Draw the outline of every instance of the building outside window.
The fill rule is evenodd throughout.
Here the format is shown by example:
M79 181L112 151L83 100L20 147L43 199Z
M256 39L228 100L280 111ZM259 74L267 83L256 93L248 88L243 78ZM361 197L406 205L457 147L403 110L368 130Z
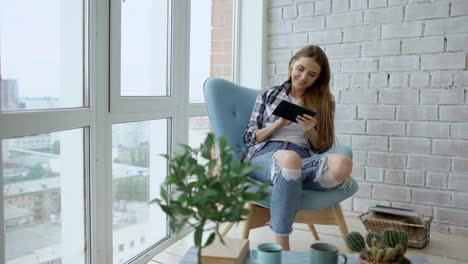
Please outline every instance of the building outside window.
M26 263L30 264L53 263L122 263L133 261L148 252L156 252L162 243L172 243L173 237L168 228L168 219L157 206L147 202L159 196L159 187L167 172L167 162L158 154L169 154L177 149L177 143L183 143L198 146L210 130L202 90L204 80L212 75L233 81L233 27L234 5L232 0L206 0L194 2L168 0L160 1L140 0L111 1L110 7L105 1L87 0L57 1L0 0L0 156L1 196L0 224L3 225L0 254L7 264ZM183 56L179 57L174 43L182 43ZM106 254L96 254L112 248L112 260L108 260ZM184 20L176 14L188 12L191 18ZM186 37L188 42L177 41Z

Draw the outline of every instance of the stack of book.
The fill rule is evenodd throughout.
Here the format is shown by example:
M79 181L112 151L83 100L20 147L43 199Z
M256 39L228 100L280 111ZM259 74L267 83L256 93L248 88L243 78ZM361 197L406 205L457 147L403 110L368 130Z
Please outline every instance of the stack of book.
M391 207L381 205L377 205L373 207L369 207L369 210L372 214L371 218L380 218L382 219L396 221L404 223L419 224L423 223L421 216L416 212L412 210L408 209L401 208Z
M223 239L225 243L224 244L217 238L212 244L207 247L202 249L202 264L239 264L243 263L249 251L249 240L242 239L230 238L227 237Z

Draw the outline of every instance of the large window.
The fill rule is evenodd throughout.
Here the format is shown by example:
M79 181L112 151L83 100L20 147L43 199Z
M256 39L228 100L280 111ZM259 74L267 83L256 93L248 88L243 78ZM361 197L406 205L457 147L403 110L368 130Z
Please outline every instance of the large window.
M83 1L79 0L66 1L52 0L37 1L33 0L0 0L0 107L1 111L7 111L82 107L85 103L85 74L83 70L85 57L84 38L85 25L84 20L84 6Z
M51 133L2 140L3 194L3 221L5 236L5 257L6 263L85 263L85 213L83 147L83 128L61 132Z
M159 194L160 186L166 175L167 169L167 160L160 154L167 154L168 120L163 120L150 121L116 124L112 126L112 192L113 196L112 209L112 221L114 242L113 263L122 263L134 257L168 235L166 216L156 204L148 204L151 199L160 198Z
M90 128L94 126L90 102L89 75L89 8L88 1L76 0L65 1L53 0L36 1L30 0L0 0L0 188L1 197L0 214L0 251L1 263L15 264L64 263L89 263L90 255L87 250L90 238L89 178L90 174Z
M193 147L194 148L198 148L200 145L204 140L211 129L210 127L210 123L208 117L191 117L189 120L189 146Z
M168 2L164 0L152 1L154 0L128 0L122 1L121 14L121 96L165 96L168 94L167 89L167 64L168 52L167 47L168 35Z
M180 1L176 0L66 0L0 0L0 198L0 263L17 264L72 263L119 263L145 262L177 239L167 228L170 221L157 205L147 203L159 195L161 184L167 174L167 160L158 154L169 154L180 149L179 144L199 145L210 129L202 93L203 81L212 75L232 80L232 26L234 5L231 0Z
M214 76L232 80L232 71L233 23L233 0L198 0L192 2L191 8L190 33L190 103L203 103L204 101L202 89L204 81L209 77Z

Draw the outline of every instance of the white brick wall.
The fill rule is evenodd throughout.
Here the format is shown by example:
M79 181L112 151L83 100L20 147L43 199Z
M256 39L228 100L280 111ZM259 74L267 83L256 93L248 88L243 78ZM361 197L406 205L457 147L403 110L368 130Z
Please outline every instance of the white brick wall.
M331 15L327 17L327 28L341 28L342 26L343 25L348 24L349 26L353 26L362 25L362 14L359 12L354 12L352 13L347 13L343 14Z
M391 89L387 90L384 90L380 91L380 102L384 104L417 104L418 102L418 91L416 90L398 89Z
M404 182L404 171L400 170L396 170L386 169L385 171L384 182L387 183L391 184L402 185Z
M370 182L374 181L375 182L383 182L384 178L384 169L376 167L367 167L366 170L366 181Z
M419 68L419 56L413 55L409 55L411 56L400 56L384 57L380 58L380 69L384 71L405 71L418 70Z
M444 50L444 39L441 35L437 37L430 37L418 39L408 39L402 40L402 53L405 54L432 53L443 52Z
M382 41L374 41L362 44L362 55L367 57L374 56L396 55L400 53L400 41L398 40L386 40Z
M321 2L316 2L315 6L316 10L316 15L319 15L330 14L331 10L331 2L329 1L319 1Z
M405 128L406 124L403 122L388 121L378 120L368 120L367 123L367 133L370 134L374 135L403 136L405 135Z
M344 36L343 42L360 42L370 40L378 40L380 37L380 26L371 25L369 26L358 27L348 28L344 28L343 31L343 38Z
M449 1L445 2L424 4L412 4L407 6L407 11L406 18L409 22L409 20L418 20L430 18L441 18L449 16Z
M412 154L408 156L408 165L407 167L411 169L419 169L436 172L448 172L450 169L450 159L446 157L430 155L423 156L419 155L412 155Z
M444 189L446 189L448 181L447 174L443 173L439 173L429 172L427 174L427 186L431 188Z
M428 72L413 72L412 74L411 72L410 79L411 79L410 84L411 87L422 87L429 86L430 81Z
M367 0L351 0L351 10L359 10L366 9L367 7Z
M422 32L422 23L420 22L409 22L405 23L401 23L387 24L382 25L382 38L385 39L401 38L402 39L404 38L417 37L421 36Z
M453 167L453 171L456 172L463 173L467 173L468 171L468 158L463 159L457 158L453 158L452 161Z
M359 180L361 189L354 197L343 203L344 209L359 212L366 211L368 206L378 204L400 206L435 216L434 230L468 235L468 207L466 203L468 196L468 9L468 1L462 0L370 0L271 0L268 10L267 65L270 85L276 85L287 77L287 64L293 53L306 44L320 45L328 55L332 71L332 91L337 101L335 124L337 137L341 145L351 146L354 154L352 176Z
M364 11L364 20L365 24L376 24L389 23L401 21L403 17L403 11L402 7L391 7L389 8L369 9Z

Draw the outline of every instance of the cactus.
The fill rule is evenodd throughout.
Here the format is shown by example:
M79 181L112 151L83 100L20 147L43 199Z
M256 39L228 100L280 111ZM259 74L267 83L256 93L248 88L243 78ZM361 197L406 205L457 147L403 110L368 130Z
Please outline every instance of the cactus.
M405 253L403 248L401 244L397 244L395 247L396 254L399 255L404 255L404 253Z
M373 231L369 232L366 236L366 242L369 247L373 247L374 245L372 243L374 237L377 241L377 243L382 241L382 237L381 237L380 233L374 232Z
M398 244L395 248L397 256L396 258L396 262L398 263L402 263L404 259L404 255L406 251L406 249L404 249L402 245Z
M346 238L346 242L349 248L356 252L360 252L360 257L371 264L386 263L404 263L404 255L406 252L408 245L408 237L405 232L392 229L385 229L382 233L370 232L366 235L365 242L363 237L357 232L351 232Z
M383 239L386 245L390 247L395 247L398 242L398 233L396 230L392 229L385 229L383 233Z
M386 248L385 252L385 256L382 259L382 261L390 261L394 260L396 256L396 251L397 253L396 249L392 248Z
M406 252L408 247L408 237L406 232L400 230L399 232L398 230L398 245L399 243L402 247L403 253L402 252L403 256Z
M379 249L376 247L372 247L371 250L372 254L371 259L374 259L375 260L377 256L378 252Z
M382 249L378 249L377 252L375 259L376 262L380 262L383 258L385 254L385 251Z
M355 252L359 252L363 249L365 248L365 244L364 239L360 233L356 232L352 232L348 234L346 238L346 242L349 248Z
M372 238L370 245L372 247L378 247L378 245L379 247L378 242L376 238Z

